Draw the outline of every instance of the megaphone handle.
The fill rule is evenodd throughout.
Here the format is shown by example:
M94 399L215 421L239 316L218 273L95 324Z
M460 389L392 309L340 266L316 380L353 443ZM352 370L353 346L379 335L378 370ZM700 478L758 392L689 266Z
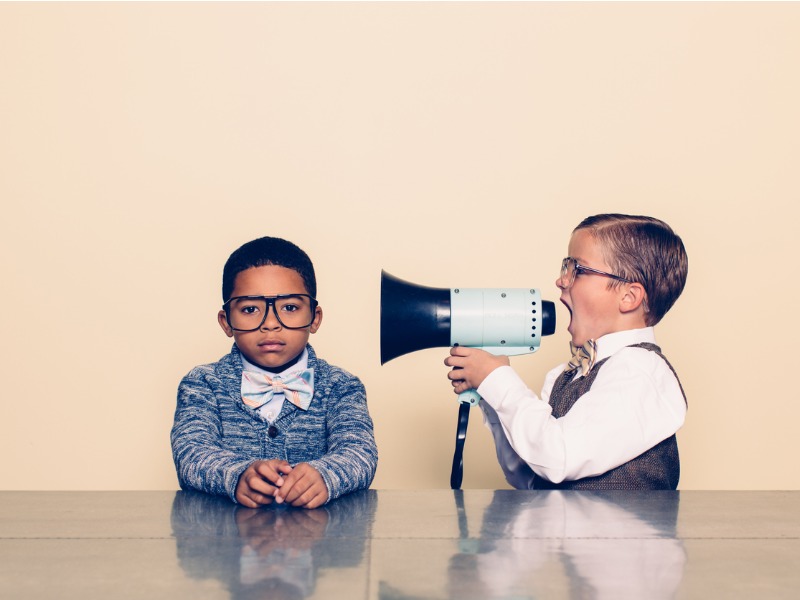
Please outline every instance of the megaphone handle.
M463 452L468 424L471 405L465 402L459 403L459 409L455 449L451 471L451 480L450 478L451 489L455 490L460 489L463 476Z

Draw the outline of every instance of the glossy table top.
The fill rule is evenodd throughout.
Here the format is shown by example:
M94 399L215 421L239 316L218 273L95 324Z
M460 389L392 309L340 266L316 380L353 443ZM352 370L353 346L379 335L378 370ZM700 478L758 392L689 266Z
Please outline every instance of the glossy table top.
M0 492L0 598L322 598L371 599L506 598L796 598L800 592L800 492L579 492L491 490L431 491L370 490L345 497L313 512L282 507L254 510L238 507L225 499L187 492Z

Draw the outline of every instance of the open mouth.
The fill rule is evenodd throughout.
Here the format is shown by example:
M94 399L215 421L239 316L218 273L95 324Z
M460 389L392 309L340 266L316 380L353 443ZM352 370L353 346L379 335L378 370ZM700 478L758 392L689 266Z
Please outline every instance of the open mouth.
M567 327L567 331L571 333L572 333L571 326L572 326L573 316L573 312L571 306L563 299L561 299L562 304L566 307L569 313L569 323Z

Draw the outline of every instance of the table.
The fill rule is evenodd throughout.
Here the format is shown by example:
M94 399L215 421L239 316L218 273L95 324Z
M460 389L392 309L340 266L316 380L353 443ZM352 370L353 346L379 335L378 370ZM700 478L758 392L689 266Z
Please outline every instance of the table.
M800 492L761 491L605 492L487 490L370 490L349 495L313 512L276 506L255 510L234 506L229 500L192 492L0 492L0 598L278 598L375 599L506 598L796 598L800 592Z

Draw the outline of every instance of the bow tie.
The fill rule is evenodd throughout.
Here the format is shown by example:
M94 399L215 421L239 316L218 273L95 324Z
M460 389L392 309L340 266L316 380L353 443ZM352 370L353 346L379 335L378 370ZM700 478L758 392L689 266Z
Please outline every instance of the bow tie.
M570 348L572 356L564 371L573 371L580 368L582 376L588 375L595 363L597 348L595 340L590 339L581 346L577 347L570 341Z
M242 376L242 399L246 405L256 410L271 400L276 393L283 393L286 399L301 410L307 410L312 400L314 376L313 369L307 369L302 371L298 371L279 376L271 376L266 373L243 371Z

